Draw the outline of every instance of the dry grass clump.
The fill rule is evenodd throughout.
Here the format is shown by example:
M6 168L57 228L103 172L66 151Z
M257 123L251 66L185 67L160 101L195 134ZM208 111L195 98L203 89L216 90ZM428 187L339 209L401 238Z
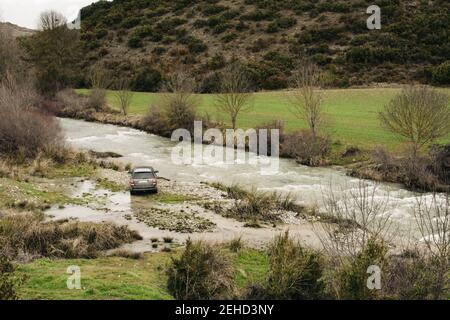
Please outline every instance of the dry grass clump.
M122 257L127 259L131 259L138 260L142 258L143 258L143 254L138 252L134 252L129 250L123 249L118 249L108 254L108 256L115 257Z
M183 254L178 258L172 258L172 261L167 271L168 277L168 290L176 299L189 300L204 300L229 298L233 294L234 288L234 271L231 263L227 256L225 256L220 247L211 245L203 242L193 242L188 240Z
M113 249L119 247L120 245L142 239L137 232L129 230L126 226L118 226L108 223L96 224L98 223L89 223L66 220L67 221L43 222L42 217L32 214L12 214L4 217L0 220L0 241L3 254L12 257L16 257L19 253L35 257L76 258L94 258L98 256L101 251Z
M278 193L270 193L260 192L255 189L248 191L236 185L228 186L216 183L211 186L226 192L228 197L235 200L232 207L227 209L224 209L219 206L215 206L214 209L219 211L219 213L227 217L232 217L242 221L254 221L259 220L273 222L280 220L280 214L284 211L302 212L303 208L294 203L294 202L290 195L282 195Z

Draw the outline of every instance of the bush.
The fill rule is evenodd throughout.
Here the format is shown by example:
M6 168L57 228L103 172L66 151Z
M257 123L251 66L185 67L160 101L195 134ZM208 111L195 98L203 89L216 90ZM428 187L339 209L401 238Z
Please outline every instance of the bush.
M447 299L450 292L450 287L445 287L446 283L444 274L444 280L439 276L441 273L439 266L441 262L429 257L424 257L418 250L403 252L401 255L392 257L389 262L388 270L384 274L386 275L383 287L383 293L388 297L394 299L415 300L438 299Z
M130 37L128 41L128 46L131 48L139 48L143 46L143 44L141 38L136 35L134 35Z
M220 248L201 242L193 242L188 240L183 254L178 258L172 258L172 262L167 271L168 276L168 280L167 284L169 292L178 300L198 300L221 299L228 298L233 294L234 288L234 273L231 263L228 258L221 253Z
M301 164L311 166L321 166L325 161L331 150L331 143L328 138L320 137L313 138L311 132L306 130L305 130L294 133L285 135L284 140L280 147L280 155L284 157L294 158L298 162Z
M269 260L269 268L267 278L261 287L250 293L250 296L254 295L260 299L295 300L318 299L323 298L323 285L321 280L323 271L323 267L322 260L319 254L303 248L299 243L295 243L289 236L288 231L285 234L278 236L270 246L268 250Z
M432 70L432 79L435 84L442 85L449 85L450 83L450 61L446 61Z
M198 119L197 112L197 108L199 101L197 97L193 94L194 88L194 80L185 74L181 73L177 73L170 77L166 84L168 93L163 95L159 106L153 106L149 109L148 113L141 121L142 126L146 131L168 137L170 137L173 131L181 128L186 129L193 133L194 121Z
M160 88L162 80L162 76L159 71L150 67L145 67L138 71L138 72L131 82L131 90L139 92L157 92Z
M96 111L100 111L104 109L106 101L106 90L97 88L93 88L95 89L92 89L87 100L87 106L96 110Z
M1 221L0 228L0 241L1 247L11 258L16 256L20 252L33 256L42 257L71 258L94 258L98 256L100 251L112 249L119 247L120 245L142 239L136 232L130 230L124 226L118 226L108 223L99 224L70 221L43 222L39 216L31 214L18 214L4 217Z
M17 287L20 283L20 280L16 278L15 273L15 268L9 260L4 256L0 254L0 300L18 300L18 295L16 291Z
M367 244L354 258L350 258L337 272L337 274L332 277L336 279L335 288L336 292L335 293L338 299L362 300L377 299L379 292L376 290L370 290L367 286L368 273L367 272L369 266L374 265L378 266L383 270L386 265L386 261L387 247L382 243L374 239L370 239Z
M36 156L38 152L50 146L61 145L62 139L59 126L55 119L51 116L43 114L39 110L35 108L36 98L32 89L25 85L17 85L13 80L8 84L4 83L0 85L0 154L10 155L8 156L32 157Z

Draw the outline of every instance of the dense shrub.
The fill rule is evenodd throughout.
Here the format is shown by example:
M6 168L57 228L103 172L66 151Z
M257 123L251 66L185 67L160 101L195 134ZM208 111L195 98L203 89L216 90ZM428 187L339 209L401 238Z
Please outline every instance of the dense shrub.
M96 111L100 111L104 109L106 102L106 89L95 88L93 89L92 89L88 97L87 102L87 106L96 110Z
M140 37L136 35L132 35L128 40L128 46L131 48L139 48L143 46L143 45L142 41Z
M221 248L201 242L193 242L188 239L185 249L180 258L172 258L172 262L167 271L168 276L168 280L167 284L169 292L177 299L182 300L199 300L220 299L229 298L233 294L234 278L233 269L231 263L227 257L221 252Z
M389 259L389 266L384 274L385 276L383 288L383 294L389 298L407 300L445 299L447 299L450 292L450 288L445 280L446 274L442 280L442 273L439 265L443 262L430 257L426 257L420 252L416 250L407 250L400 255L394 256Z
M145 67L140 69L135 76L131 82L131 88L133 91L144 92L157 92L160 88L162 81L162 77L161 73L157 70L151 67Z
M119 247L120 245L142 239L136 232L130 230L124 226L118 226L107 223L100 224L71 221L43 222L42 217L32 214L19 214L6 216L1 219L0 230L0 244L5 253L13 258L20 252L35 257L81 258L94 258L98 256L100 251L112 249Z
M331 152L331 143L329 139L324 137L318 137L314 138L310 131L305 130L285 135L284 140L280 147L280 156L296 159L301 164L311 166L318 166L324 163L326 156Z
M307 250L290 238L287 232L285 234L278 236L270 246L268 250L269 260L269 268L266 280L262 283L261 287L254 287L249 294L251 298L265 299L294 300L318 299L323 298L323 284L321 279L323 272L323 262L321 256L317 253Z
M438 66L433 69L432 74L432 79L434 83L441 85L449 85L450 83L450 61L447 61Z
M11 262L0 252L0 300L16 300L19 298L17 292L17 287L20 283L20 279L17 278L15 274L15 268Z
M363 249L353 258L351 258L339 269L335 275L331 276L335 278L334 288L337 299L363 300L376 299L379 292L368 288L367 283L368 275L367 271L370 266L375 265L379 267L383 270L386 262L387 247L382 243L372 238Z
M33 157L40 151L51 146L60 145L62 140L58 123L53 117L42 113L35 107L37 100L33 91L28 85L17 85L13 80L8 84L4 83L0 84L0 154L4 154L10 156L14 156L19 160L28 157Z

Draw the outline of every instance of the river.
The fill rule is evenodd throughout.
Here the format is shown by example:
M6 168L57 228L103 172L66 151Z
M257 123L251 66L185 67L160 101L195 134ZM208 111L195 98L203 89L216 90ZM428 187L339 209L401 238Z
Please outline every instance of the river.
M135 165L149 165L158 170L160 176L178 181L201 182L219 182L227 184L237 184L250 188L256 188L262 191L274 191L291 194L300 204L323 206L323 197L331 188L337 194L357 189L360 180L346 175L343 168L334 167L330 168L314 168L298 165L295 161L287 159L280 159L278 173L267 175L262 172L260 164L250 164L241 162L233 164L227 164L223 162L217 162L212 165L198 164L175 164L171 156L173 148L177 143L161 137L130 128L68 119L60 119L61 125L65 134L67 143L76 148L93 150L101 152L111 151L123 155L121 161ZM381 201L388 199L388 206L385 213L390 215L398 229L408 233L414 225L412 209L416 203L416 194L406 190L395 184L382 183L377 185L375 198ZM376 183L368 181L372 186Z

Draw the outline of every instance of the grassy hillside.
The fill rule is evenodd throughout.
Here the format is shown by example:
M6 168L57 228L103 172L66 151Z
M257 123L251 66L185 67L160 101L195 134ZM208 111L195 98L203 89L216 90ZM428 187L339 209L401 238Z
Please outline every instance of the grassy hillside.
M334 141L338 140L345 144L372 148L377 145L393 148L399 145L400 141L381 127L378 118L378 114L392 97L399 92L400 88L367 88L365 89L338 89L325 91L325 103L329 129ZM284 120L288 131L293 131L305 127L305 123L293 117L289 109L285 92L279 91L263 92L255 94L252 111L240 117L238 123L239 128L251 128L277 119ZM130 114L145 114L151 105L157 105L161 95L156 93L135 93L130 110ZM207 113L229 124L229 119L223 114L216 111L213 94L200 95L201 101L200 112ZM109 104L118 109L118 103L114 93L109 91L107 98ZM445 92L450 95L450 89L439 89ZM81 93L87 94L89 90L77 90Z
M214 90L217 81L214 74L234 58L243 59L257 89L273 90L288 87L291 72L303 58L308 57L331 73L334 87L378 82L398 83L413 80L432 82L449 83L450 55L450 36L448 29L450 22L450 3L446 0L423 1L419 0L337 0L333 1L317 0L282 0L278 1L256 0L116 0L111 2L100 1L82 9L82 36L86 50L85 68L95 65L111 70L114 77L126 76L132 80L136 90L156 91L165 75L175 70L186 69L196 76L204 93ZM382 30L371 31L366 28L367 7L374 4L380 5L382 12ZM443 64L437 76L437 66ZM82 79L80 85L88 85Z

